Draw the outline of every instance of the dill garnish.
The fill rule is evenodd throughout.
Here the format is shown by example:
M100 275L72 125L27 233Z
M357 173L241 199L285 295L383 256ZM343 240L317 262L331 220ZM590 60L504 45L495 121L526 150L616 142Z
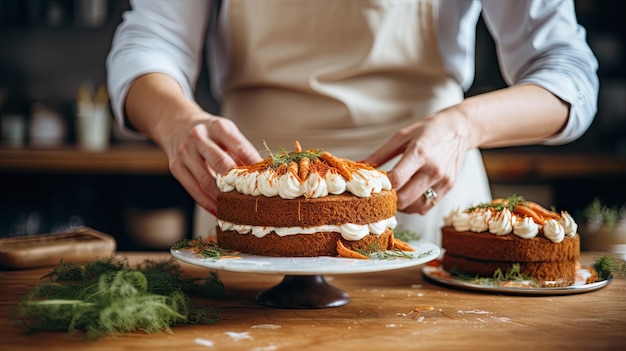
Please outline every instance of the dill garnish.
M396 238L405 242L421 240L421 236L418 234L408 229L401 229L395 228L393 232L395 238Z
M505 198L501 201L485 203L480 204L469 208L467 212L472 212L480 208L492 208L498 212L504 210L506 207L509 211L513 211L517 205L524 205L525 201L524 197L515 194Z
M312 161L319 158L322 155L323 151L322 149L307 150L297 151L293 151L289 152L280 146L281 152L274 154L268 146L266 142L262 141L264 146L268 152L271 159L271 168L276 169L282 165L288 165L292 162L300 163L303 158L307 158Z
M367 256L371 258L383 260L388 260L400 258L405 259L411 259L420 258L430 254L430 251L423 253L417 256L417 257L411 254L401 250L397 248L390 250L384 250L379 246L377 242L373 242L367 249L363 250L357 250L357 252L363 255Z
M541 286L533 277L522 274L521 272L519 263L515 263L505 273L499 267L494 273L492 277L482 277L473 275L469 275L453 269L450 273L451 275L460 280L483 285L500 286L505 283L512 282L522 283L520 282L528 283L529 286L537 287Z
M195 239L184 239L177 242L172 246L172 249L177 250L186 249L191 250L195 253L205 258L211 258L218 259L226 255L229 255L235 253L231 250L223 249L218 246L216 242L210 241L206 241L200 237Z
M111 258L92 261L81 265L63 262L44 277L47 281L34 286L10 313L10 319L13 324L24 327L31 333L39 331L66 331L72 334L83 334L85 339L92 340L110 334L118 334L134 331L143 331L147 333L172 332L170 327L179 324L189 323L198 324L208 324L217 323L220 312L212 307L201 307L192 302L188 294L197 293L209 298L223 297L224 288L215 273L206 278L182 278L179 266L172 260L161 262L146 260L135 269L131 269L126 259Z
M621 277L626 277L626 262L621 262L611 256L605 255L606 256L599 257L592 266L592 267L597 273L600 280L604 280L608 279L614 275Z

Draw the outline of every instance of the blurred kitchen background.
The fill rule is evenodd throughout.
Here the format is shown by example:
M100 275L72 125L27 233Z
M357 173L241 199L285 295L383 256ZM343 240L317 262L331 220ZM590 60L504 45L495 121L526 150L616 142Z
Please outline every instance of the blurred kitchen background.
M105 61L113 33L124 11L130 7L127 0L1 0L0 5L0 116L2 137L0 148L0 237L53 232L84 225L115 236L120 250L145 249L163 249L179 238L197 236L207 230L203 223L198 223L193 201L169 173L166 158L153 144L135 135L125 134L112 122L105 88ZM537 146L484 151L484 155L495 198L517 193L548 206L570 210L580 223L583 209L598 197L604 205L618 208L626 204L626 71L624 60L623 14L617 11L613 1L576 0L579 21L587 28L588 41L599 59L601 83L598 114L589 131L579 140L569 145L554 147ZM472 95L504 86L499 70L492 41L482 22L478 24L476 81L467 95ZM203 72L197 93L198 100L208 111L216 112L216 105L208 92L207 73Z

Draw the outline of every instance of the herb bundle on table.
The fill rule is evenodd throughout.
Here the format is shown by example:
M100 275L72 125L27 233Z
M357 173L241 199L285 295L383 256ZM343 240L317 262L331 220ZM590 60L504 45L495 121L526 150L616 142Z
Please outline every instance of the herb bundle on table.
M12 323L24 327L30 332L45 331L67 331L73 334L84 335L85 339L92 340L108 334L117 334L134 331L143 331L147 333L171 332L170 327L176 324L192 323L197 324L212 324L218 321L220 314L216 308L199 306L192 301L189 294L196 294L208 298L218 298L223 296L224 287L214 271L208 278L182 278L179 265L174 260L158 261L146 260L134 269L130 267L126 259L107 258L78 265L64 262L43 277L46 281L33 287L10 313Z

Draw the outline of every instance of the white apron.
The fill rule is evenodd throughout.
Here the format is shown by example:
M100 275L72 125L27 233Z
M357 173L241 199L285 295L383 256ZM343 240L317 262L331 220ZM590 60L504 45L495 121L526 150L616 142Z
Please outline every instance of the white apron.
M447 76L437 45L436 32L436 4L428 0L330 0L320 1L302 0L231 0L226 2L221 15L228 16L227 28L229 40L227 47L229 60L222 85L222 115L234 121L264 157L263 140L275 151L280 147L291 150L296 139L305 148L323 148L339 157L361 160L387 141L395 131L413 123L419 118L459 102L463 99L463 91L457 82ZM413 230L427 240L440 244L439 232L444 217L454 208L489 199L490 193L480 153L472 149L467 155L455 187L426 216L398 214L399 228ZM392 165L383 165L383 169L390 169Z

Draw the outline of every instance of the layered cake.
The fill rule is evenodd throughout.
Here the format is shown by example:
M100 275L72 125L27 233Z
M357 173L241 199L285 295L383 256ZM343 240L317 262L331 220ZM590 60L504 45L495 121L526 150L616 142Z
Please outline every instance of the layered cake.
M370 165L337 157L321 149L305 150L296 142L295 151L272 154L256 165L238 167L216 177L219 189L217 215L217 243L220 247L246 253L270 256L346 256L364 258L363 253L394 248L395 243L393 231L397 223L395 218L397 197L385 172L376 169Z
M526 201L521 196L513 196L482 204L463 210L453 211L445 220L445 225L442 229L442 247L445 253L442 259L442 266L446 271L484 277L492 277L496 271L507 272L515 265L519 265L520 273L536 280L542 285L565 286L573 284L576 277L577 263L580 253L580 238L577 232L577 225L571 216L565 211L558 212L549 210L533 202Z

